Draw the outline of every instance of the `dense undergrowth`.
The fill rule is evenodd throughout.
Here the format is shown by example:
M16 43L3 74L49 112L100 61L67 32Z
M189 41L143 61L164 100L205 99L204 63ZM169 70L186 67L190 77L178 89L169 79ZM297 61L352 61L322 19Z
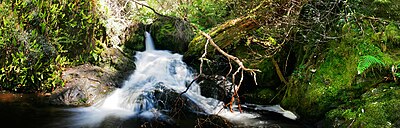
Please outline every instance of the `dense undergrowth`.
M0 61L1 72L0 77L0 89L5 90L10 90L18 92L50 91L55 88L64 84L61 78L62 69L66 66L76 65L92 61L91 55L96 43L104 33L94 10L94 5L93 1L50 0L50 1L34 0L30 1L16 0L11 1L2 1L0 5L0 15L1 19L0 32Z
M309 47L305 50L299 50L304 53L301 58L307 58L307 60L300 61L290 79L292 83L286 90L286 94L282 103L287 106L291 106L295 110L304 116L313 118L307 119L303 119L314 123L323 120L323 127L399 127L398 114L400 111L394 106L400 103L397 99L400 96L397 79L399 78L397 69L399 68L399 38L398 33L400 32L397 12L399 3L396 1L376 1L348 1L336 7L338 10L336 18L327 18L331 23L326 26L328 31L317 30L311 33L312 41L317 41L320 43L305 43L304 48ZM315 8L307 9L311 11L319 6L314 6ZM392 11L383 11L387 8ZM313 25L322 25L317 22Z
M106 65L112 61L108 52L110 47L114 47L113 41L112 37L116 32L116 28L112 26L120 22L115 21L111 22L107 18L112 18L114 15L106 5L111 3L101 3L106 1L88 1L54 0L49 1L33 0L0 1L0 15L1 19L0 32L1 36L0 41L0 68L0 89L18 92L49 92L56 88L64 85L61 76L62 70L67 67L88 63L99 65ZM115 12L119 14L127 14L122 17L135 25L127 27L131 30L120 30L131 35L114 35L122 39L126 38L126 42L120 42L117 47L124 50L124 55L130 55L136 50L143 50L143 31L163 32L173 34L180 34L180 38L187 42L191 40L191 36L185 36L189 23L183 26L179 21L171 22L158 22L162 26L149 28L148 26L160 18L149 9L134 3L125 1L128 3L115 2L116 6L126 4L117 9L124 9ZM166 15L180 17L184 17L197 26L205 30L210 28L234 16L228 14L233 13L233 6L244 8L248 6L240 6L241 2L235 1L194 1L193 3L172 1L159 2L155 1L147 1L148 5L152 7ZM169 35L164 36L161 34L158 40L165 40L164 44L173 43L182 40L171 39ZM187 46L176 47L180 53L185 52ZM137 10L125 11L132 7ZM226 4L230 6L219 6ZM178 28L172 31L171 28ZM175 45L183 45L179 43Z
M192 26L209 33L223 50L239 58L248 67L262 70L257 74L258 86L254 85L253 77L245 77L245 85L241 89L248 102L260 104L280 104L284 107L299 114L302 120L313 125L320 121L324 127L399 127L400 100L400 91L398 79L400 79L400 2L396 0L349 0L345 1L329 0L314 0L304 1L296 12L292 12L297 7L284 5L285 1L245 0L222 0L168 1L160 2L152 0L147 2L150 7L164 16L155 14L150 8L143 7L136 9L137 13L127 16L137 25L129 29L135 29L128 35L126 42L118 45L126 55L144 49L142 32L150 31L155 39L156 47L184 54L190 65L199 70L199 59L204 51L204 45L207 40L201 35L196 36ZM49 91L63 84L61 74L64 67L89 63L100 65L106 61L126 61L110 57L111 52L122 52L115 49L111 50L104 46L108 40L105 25L95 8L99 4L95 1L80 1L62 0L42 1L38 0L18 1L2 1L0 5L0 60L0 89L22 92ZM206 65L203 70L212 74L226 75L230 65L229 61L209 46ZM287 83L283 82L279 77L272 58L276 61ZM274 3L258 9L254 9L266 2ZM243 24L233 24L233 20Z

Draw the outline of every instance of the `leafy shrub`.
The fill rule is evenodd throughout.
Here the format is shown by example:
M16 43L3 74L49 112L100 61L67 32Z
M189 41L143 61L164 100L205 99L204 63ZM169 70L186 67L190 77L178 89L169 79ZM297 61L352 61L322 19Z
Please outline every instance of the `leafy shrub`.
M385 66L384 62L383 62L375 57L370 55L366 55L368 56L361 56L358 64L357 67L358 74L361 74L362 73L369 68L372 68L374 66Z
M49 91L64 84L61 77L62 70L65 66L82 63L87 61L91 58L90 54L93 49L95 41L103 34L102 27L93 11L92 5L95 4L90 1L57 0L43 1L39 0L21 1L4 1L0 3L0 16L2 19L0 22L0 60L0 89L10 90L22 92Z

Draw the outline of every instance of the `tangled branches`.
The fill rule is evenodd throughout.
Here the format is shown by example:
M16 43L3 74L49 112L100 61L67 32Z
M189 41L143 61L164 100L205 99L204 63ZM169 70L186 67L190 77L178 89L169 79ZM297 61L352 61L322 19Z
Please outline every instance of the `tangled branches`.
M220 53L226 57L229 61L233 61L239 66L237 70L232 74L232 81L234 84L235 78L235 76L240 72L241 74L240 81L234 89L234 93L232 96L230 102L226 105L230 105L229 106L231 113L233 110L232 106L234 101L236 100L237 102L241 101L239 99L238 91L242 83L243 79L243 72L245 71L251 74L254 78L255 83L257 84L256 79L256 72L260 72L260 70L256 69L251 69L244 66L242 61L238 58L234 56L227 53L220 48L213 40L210 36L210 35L202 31L200 31L201 34L207 38L207 42L205 46L205 51L203 55L202 56L201 61L200 70L202 70L202 63L204 58L205 60L205 56L207 52L207 47L209 42L219 53ZM228 75L230 74L232 70L232 66L229 67L231 68L230 70L228 74ZM239 105L238 103L239 109L241 111L240 103ZM200 76L202 73L202 71L200 71Z

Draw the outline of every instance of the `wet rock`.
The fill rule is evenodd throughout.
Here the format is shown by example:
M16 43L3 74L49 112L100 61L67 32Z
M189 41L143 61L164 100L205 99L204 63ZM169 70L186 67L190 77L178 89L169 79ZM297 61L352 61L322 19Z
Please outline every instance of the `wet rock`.
M209 98L213 98L218 100L223 101L230 95L231 95L232 89L232 83L225 78L224 76L218 75L211 75L207 76L203 76L200 80L197 80L201 90L201 95L202 95Z
M166 18L161 17L154 21L155 22L151 25L151 29L150 33L154 38L154 43L156 47L156 49L163 50L167 50L178 53L182 54L188 50L188 45L194 36L195 35L191 28L190 24L188 22L181 20L178 19Z
M208 116L204 116L197 118L196 122L196 126L194 127L202 127L209 128L213 127L216 128L214 127L223 128L230 128L235 126L231 123L231 122L224 118L220 116L214 115L206 115Z
M149 119L141 117L134 117L127 119L121 119L120 117L114 116L109 116L105 118L98 127L99 128L108 128L115 127L122 128L141 127L152 127L156 128L161 127L159 128L166 127L178 127L171 119L167 119L163 117L153 118Z
M160 88L154 92L154 100L158 102L155 105L158 110L164 111L168 114L166 115L175 116L183 116L186 114L194 114L194 112L204 113L204 111L197 105L193 102L186 96L181 94L180 92L176 92L175 90L166 88L161 84L161 85L157 87Z
M133 69L134 71L135 67L133 59L133 54L125 53L116 48L107 48L100 54L101 58L100 67L109 67L114 68L120 72L121 73L123 73L119 76L126 76L130 74Z
M87 64L67 69L65 72L64 70L62 77L65 83L65 87L56 89L50 96L50 103L57 105L72 105L76 106L85 105L89 105L93 103L97 100L105 96L110 90L114 90L115 86L118 84L116 79L117 75L117 71L106 68L102 68L97 66Z
M274 90L267 88L258 88L260 89L253 90L245 93L241 95L242 100L245 102L257 104L264 104L262 105L270 104L274 104L278 103L279 100L280 102L280 97L276 96L277 94L278 93Z
M102 51L99 57L100 61L98 62L98 66L87 64L69 68L63 71L62 77L66 86L57 89L50 95L50 103L60 105L78 105L76 106L85 105L90 105L94 103L99 99L100 99L116 87L121 87L124 80L132 73L135 68L132 55L124 52L116 48L107 48L103 51Z

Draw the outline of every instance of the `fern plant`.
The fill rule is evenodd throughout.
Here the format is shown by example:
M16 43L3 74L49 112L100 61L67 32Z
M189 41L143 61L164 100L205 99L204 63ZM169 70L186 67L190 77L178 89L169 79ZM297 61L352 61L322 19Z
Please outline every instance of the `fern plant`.
M383 62L379 59L375 57L370 55L365 55L367 56L361 56L360 60L359 60L357 68L358 74L361 74L362 73L369 68L376 66L385 66L385 63Z
M394 72L395 77L396 77L400 78L400 73L398 72L396 72L396 70L400 68L400 64L399 64L395 67L395 72L394 70L395 74Z

